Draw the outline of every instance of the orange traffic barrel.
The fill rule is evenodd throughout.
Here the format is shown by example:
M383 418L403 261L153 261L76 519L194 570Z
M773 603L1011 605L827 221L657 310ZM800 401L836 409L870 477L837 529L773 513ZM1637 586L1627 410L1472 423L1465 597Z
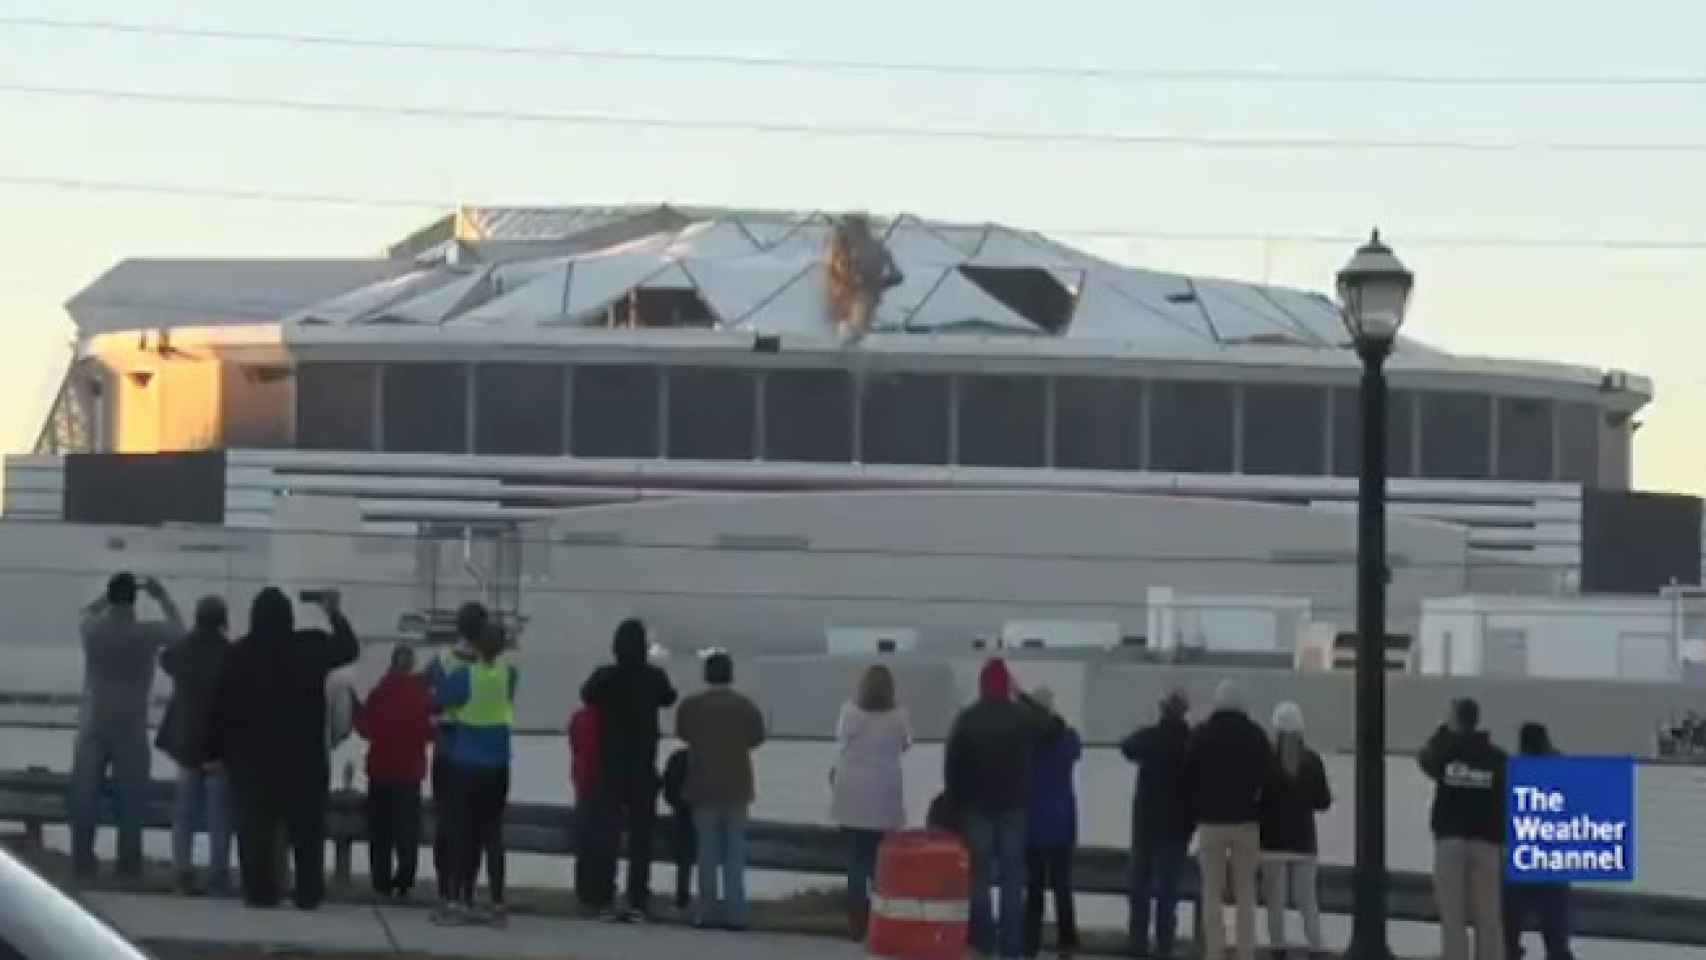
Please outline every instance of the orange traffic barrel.
M866 948L871 957L883 960L962 960L967 950L970 890L970 856L959 837L942 831L916 830L891 833L883 842L879 851L875 893L872 898Z

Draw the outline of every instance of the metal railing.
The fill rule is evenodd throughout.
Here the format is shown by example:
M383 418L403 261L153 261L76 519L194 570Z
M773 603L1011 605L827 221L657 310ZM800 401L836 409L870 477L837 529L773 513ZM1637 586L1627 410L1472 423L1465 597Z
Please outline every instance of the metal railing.
M1598 888L1573 891L1572 924L1575 935L1603 939L1706 947L1706 898L1632 893ZM754 820L749 833L749 866L762 870L831 875L845 870L844 841L833 827ZM0 820L23 824L27 843L40 846L45 825L67 823L68 776L37 769L0 772ZM508 805L503 830L509 850L528 854L563 855L574 854L573 808L566 805L521 802ZM328 838L334 845L333 876L344 881L352 876L354 845L367 839L362 795L349 791L336 791L329 802ZM1123 896L1127 893L1128 852L1110 847L1081 847L1074 862L1074 886L1080 894ZM1437 923L1431 877L1418 872L1389 872L1389 915L1392 920ZM1353 900L1354 877L1350 866L1321 865L1320 902L1326 913L1348 914ZM143 822L145 829L170 829L174 786L162 780L150 783ZM1181 891L1200 919L1201 881L1193 864L1182 879ZM655 854L661 861L673 857L673 831L659 830L654 841ZM423 838L432 837L436 816L432 803L423 804Z

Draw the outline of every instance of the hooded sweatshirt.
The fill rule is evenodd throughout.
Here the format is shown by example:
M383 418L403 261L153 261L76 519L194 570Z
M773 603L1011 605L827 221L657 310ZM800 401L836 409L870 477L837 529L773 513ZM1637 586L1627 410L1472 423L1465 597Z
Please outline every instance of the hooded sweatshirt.
M1316 814L1331 807L1332 797L1323 762L1318 754L1301 741L1304 730L1302 714L1295 704L1285 703L1276 711L1272 725L1276 738L1268 782L1262 796L1261 847L1264 852L1314 858L1318 852ZM1296 771L1287 772L1281 757L1281 738L1294 734L1300 739Z
M211 758L223 761L240 788L264 790L291 797L329 788L329 760L326 747L326 678L330 672L358 659L359 642L343 615L332 615L332 633L317 629L296 630L290 600L278 588L267 588L258 593L251 608L250 632L228 651L210 729Z
M230 643L221 631L199 627L186 637L166 648L160 655L161 668L172 678L172 696L159 728L155 745L181 765L188 767L200 767L208 761L210 719Z
M1438 784L1429 822L1436 838L1468 839L1502 846L1504 839L1503 819L1507 754L1491 742L1489 734L1483 730L1468 732L1441 725L1418 756L1419 767Z
M598 668L582 687L582 701L599 711L601 745L600 754L603 773L614 785L651 783L655 790L658 745L661 734L659 712L675 704L678 695L665 672L647 661L648 645L644 632L619 629L613 647L615 663Z
M1074 769L1083 754L1079 734L1056 714L1045 719L1034 752L1028 823L1028 845L1034 848L1075 847L1078 837L1077 805L1074 784Z
M1261 728L1245 712L1236 690L1225 685L1216 697L1217 710L1193 732L1188 746L1181 781L1185 800L1198 823L1217 825L1259 824L1260 805L1271 762L1269 741Z
M1023 810L1028 806L1033 749L1045 718L1012 698L1013 684L1005 662L994 658L985 665L979 677L979 700L961 712L951 729L945 754L945 782L951 802L961 809L989 816Z
M370 743L365 763L369 781L417 784L425 777L427 765L426 751L434 736L431 718L433 704L431 695L424 681L413 674L388 672L378 683L355 713L354 722L357 731Z
M1191 731L1182 710L1164 712L1158 723L1139 729L1120 744L1121 753L1138 767L1133 806L1133 842L1145 848L1185 847L1194 829L1187 803L1181 794L1183 772Z
M86 611L80 627L85 666L82 707L79 718L80 730L112 736L139 735L146 738L149 702L155 675L155 659L165 645L184 636L184 627L174 607L165 606L166 622L138 620L134 606L103 605Z

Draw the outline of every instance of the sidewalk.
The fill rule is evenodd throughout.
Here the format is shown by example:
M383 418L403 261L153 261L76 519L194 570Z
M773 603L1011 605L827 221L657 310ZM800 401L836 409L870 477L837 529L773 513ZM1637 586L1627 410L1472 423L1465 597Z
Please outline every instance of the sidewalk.
M310 914L287 908L269 911L248 910L235 901L97 892L85 894L83 900L126 935L140 941L288 948L324 952L420 954L481 960L556 958L567 960L789 960L796 958L863 960L864 952L856 945L845 941L774 934L703 932L677 926L633 926L516 915L505 929L436 927L430 923L428 910L419 908L330 905Z

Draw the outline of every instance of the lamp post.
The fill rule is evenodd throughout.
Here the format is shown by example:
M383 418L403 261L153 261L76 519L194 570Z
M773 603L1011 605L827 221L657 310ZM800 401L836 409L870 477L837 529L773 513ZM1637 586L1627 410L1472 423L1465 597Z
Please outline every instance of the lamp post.
M1387 936L1386 868L1385 725L1386 593L1389 576L1386 545L1387 387L1384 370L1405 312L1414 278L1375 232L1336 277L1344 323L1363 366L1361 385L1361 455L1358 520L1356 716L1356 818L1353 933L1346 960L1393 960Z

